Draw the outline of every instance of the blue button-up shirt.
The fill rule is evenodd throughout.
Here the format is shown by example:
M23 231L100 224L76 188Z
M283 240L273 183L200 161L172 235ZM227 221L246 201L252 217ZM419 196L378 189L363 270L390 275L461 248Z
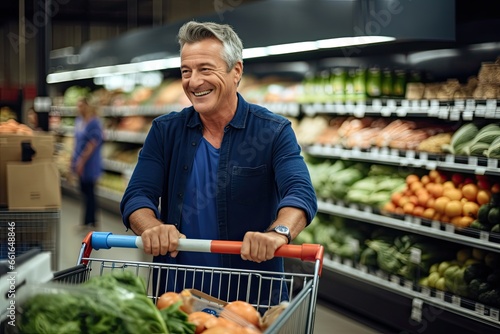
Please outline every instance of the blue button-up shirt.
M238 105L235 115L226 127L219 152L220 156L217 174L216 200L219 235L222 240L242 240L247 231L265 231L276 218L279 210L284 207L293 207L302 209L306 213L307 223L311 222L317 211L316 197L304 159L289 120L260 106L248 103L238 93ZM179 112L173 112L159 117L154 120L139 156L138 162L125 192L120 206L125 226L129 227L128 219L131 213L140 208L151 208L164 223L173 224L182 231L182 209L188 176L191 171L196 151L202 137L202 123L198 113L190 106ZM283 261L280 257L260 263L242 260L239 255L224 255L223 260L224 267L260 270L283 271ZM157 257L156 261L176 262L174 258Z

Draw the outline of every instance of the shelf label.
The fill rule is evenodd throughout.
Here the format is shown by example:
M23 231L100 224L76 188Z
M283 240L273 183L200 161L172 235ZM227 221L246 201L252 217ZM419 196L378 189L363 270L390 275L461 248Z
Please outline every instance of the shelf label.
M404 107L399 107L398 109L397 107L396 113L398 117L406 117L408 113L408 108Z
M417 225L421 225L421 218L419 217L414 217L413 222L413 223Z
M459 121L460 119L460 114L461 116L460 110L459 110L455 107L454 106L451 110L449 118L452 121Z
M474 99L468 99L466 100L466 104L465 108L468 110L474 110L476 108L476 104Z
M365 211L363 212L372 213L373 213L373 211L372 207L367 205L368 206L364 206L363 210Z
M448 154L447 154L445 158L445 162L448 163L453 163L455 162L455 158L454 155Z
M365 116L366 109L366 105L363 103L358 103L355 108L353 112L353 114L355 117L362 118Z
M395 275L391 275L390 280L393 283L399 285L400 283L400 279L399 277Z
M422 321L422 310L417 308L412 308L411 315L411 319L419 323Z
M440 299L438 300L443 300L444 302L445 298L445 294L444 291L438 290L436 290L436 298Z
M493 320L498 321L500 320L499 310L497 309L490 308L490 316Z
M452 298L452 304L459 306L461 305L461 298L459 296L455 295L453 295Z
M432 227L432 228L436 229L440 229L441 227L441 222L437 221L432 221L431 225Z
M381 270L377 270L376 275L378 277L382 279L387 280L388 278L388 274Z
M372 107L374 111L379 112L382 108L382 104L380 99L374 99L372 102Z
M441 107L439 109L438 117L442 119L448 119L449 117L449 108L445 106Z
M390 151L390 154L395 157L399 157L399 150L397 149L393 149L393 147Z
M427 286L422 286L421 288L421 292L424 296L429 297L431 295L431 291L430 288L426 287Z
M485 312L484 306L483 304L477 303L475 305L475 312L480 315L484 315L484 310Z
M386 107L382 107L380 111L381 115L381 116L386 117L390 117L392 112L387 106Z
M486 107L487 113L495 113L497 106L497 101L494 99L490 99L486 101Z
M481 104L482 105L477 105L475 109L475 116L480 117L484 117L486 113L486 106Z
M344 261L344 265L351 267L353 267L353 261L350 259L345 259Z
M367 272L368 274L368 268L367 266L362 264L358 264L358 267L361 272L366 274Z
M420 101L420 105L421 109L424 109L425 110L429 108L429 101L425 99Z
M410 280L405 280L404 283L404 287L410 290L414 289L413 288L413 282Z
M382 147L380 150L380 154L383 155L389 155L389 149L386 147Z
M474 156L469 156L468 159L468 165L477 166L478 166L478 157Z
M421 260L421 249L414 247L413 246L410 250L410 262L414 263L415 264L420 264Z
M455 226L451 224L445 224L445 231L451 233L455 233Z
M498 166L498 159L493 159L489 158L487 162L488 169L489 168L497 168Z
M477 175L485 175L486 171L486 168L484 167L478 167L474 169L474 173Z
M462 116L463 120L469 121L473 120L474 116L474 114L472 110L465 110L464 112L463 110Z
M419 155L419 159L424 161L428 160L428 153L426 152L420 152Z
M485 231L480 231L480 235L479 236L480 240L487 241L489 241L489 232Z
M411 150L407 150L409 151L406 151L406 158L410 159L414 159L415 157L415 151Z

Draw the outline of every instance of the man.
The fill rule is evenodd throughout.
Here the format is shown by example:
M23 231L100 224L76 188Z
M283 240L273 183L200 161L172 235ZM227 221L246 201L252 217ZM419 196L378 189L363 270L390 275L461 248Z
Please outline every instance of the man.
M317 209L316 198L308 172L290 123L287 119L259 106L247 103L237 91L243 73L242 42L230 26L213 23L200 23L192 21L182 26L178 34L180 46L182 84L185 93L193 105L178 112L161 116L155 119L139 156L138 162L121 203L124 224L142 238L145 252L154 255L154 261L189 265L283 272L283 258L274 258L275 251L292 240L312 221ZM177 251L178 240L185 237L195 239L242 240L241 255L202 254ZM243 292L238 290L235 283L222 276L211 280L209 287L203 286L203 291L224 299L241 299ZM224 297L218 286L233 285ZM170 281L165 289L173 288Z

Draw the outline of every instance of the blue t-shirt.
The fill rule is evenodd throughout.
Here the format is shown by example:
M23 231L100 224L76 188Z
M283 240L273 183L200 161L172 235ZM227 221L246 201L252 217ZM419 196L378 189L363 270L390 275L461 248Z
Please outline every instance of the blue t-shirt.
M196 239L219 240L216 204L216 180L219 157L219 150L215 148L203 138L202 139L195 156L193 167L187 182L182 213L181 233L185 234L188 239ZM192 252L180 252L178 256L180 263L213 267L222 267L221 254L216 254Z
M77 117L75 121L75 129L74 131L75 145L72 156L71 163L72 170L74 171L76 162L84 150L88 142L93 141L96 143L96 147L86 162L81 180L95 182L100 176L102 172L102 162L101 149L103 141L103 132L102 125L99 119L95 117L86 122L81 117Z

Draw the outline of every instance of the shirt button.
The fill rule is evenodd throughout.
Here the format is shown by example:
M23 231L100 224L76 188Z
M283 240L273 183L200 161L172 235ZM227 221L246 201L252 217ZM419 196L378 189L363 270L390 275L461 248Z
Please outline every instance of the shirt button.
M188 166L186 165L184 165L183 168L185 171L188 170Z
M192 146L196 146L196 142L192 142Z
M178 197L181 198L183 197L183 193L178 193Z

